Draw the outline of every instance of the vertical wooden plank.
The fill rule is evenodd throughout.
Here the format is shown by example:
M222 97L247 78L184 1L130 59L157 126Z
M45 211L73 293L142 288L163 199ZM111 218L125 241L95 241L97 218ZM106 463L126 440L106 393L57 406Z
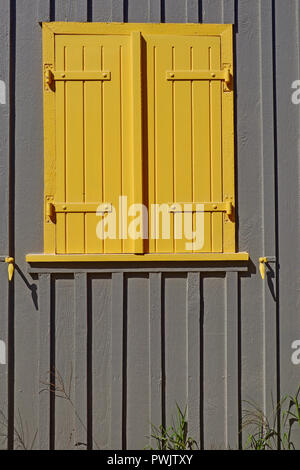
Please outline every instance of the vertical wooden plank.
M51 382L50 370L51 366L50 361L50 340L51 327L50 323L51 319L51 275L47 273L39 275L39 296L40 300L39 311L39 386L40 392L38 396L39 398L39 408L38 431L37 440L38 442L38 450L48 450L50 446L50 392L45 384Z
M158 22L163 22L164 20L162 12L163 2L160 0L150 0L148 3L148 21L153 23Z
M122 193L122 142L123 136L122 119L121 80L121 69L124 65L123 54L127 54L128 43L130 38L125 37L111 36L105 41L103 49L103 70L111 70L111 80L103 83L103 126L104 144L103 148L104 164L104 168L103 172L104 178L104 202L112 204L118 213L119 201L119 197ZM104 249L105 253L122 253L122 240L119 239L119 218L116 216L116 237L107 238L104 242ZM128 60L126 69L130 74Z
M84 138L84 114L83 103L84 95L83 82L79 81L70 81L65 84L66 130L66 202L84 202L85 189L84 172L85 165ZM85 241L84 218L84 214L80 213L68 213L66 219L66 249L67 253L84 253ZM78 70L83 70L83 47L80 45L68 45L65 50L66 58L65 66L67 71Z
M131 32L131 65L132 83L131 87L132 93L132 116L133 120L132 131L132 148L133 168L132 172L133 188L133 200L134 204L141 205L143 202L143 159L142 110L142 68L141 45L141 32ZM144 253L144 243L142 238L136 238L134 241L134 249L135 253ZM139 228L143 238L144 235L144 221L141 221L141 225Z
M234 78L232 82L231 90L227 92L223 91L224 84L221 85L222 115L222 170L223 174L222 200L230 200L234 207L234 213L230 218L223 214L223 252L235 252L236 248L235 243L235 229L236 225L235 220L237 217L236 213L235 194L235 159L234 136L234 102L233 104L234 94L233 88ZM233 34L232 27L228 26L222 35L221 42L221 67L224 64L230 65L231 73L234 73L233 68Z
M111 21L116 22L120 22L125 21L124 12L124 0L111 0Z
M173 105L174 113L173 120L174 142L174 152L173 156L174 162L174 199L168 202L185 202L190 203L193 199L193 189L192 168L193 164L192 131L192 86L190 81L181 80L173 82ZM174 48L174 70L191 70L193 66L193 50L187 38L174 38L172 43ZM193 224L193 216L192 212L187 212L182 218L182 213L174 213L174 228L180 226L180 221L184 220L181 238L176 239L176 233L174 244L176 253L186 251L186 243L192 244L191 239ZM190 234L188 234L188 227Z
M222 189L222 94L222 88L223 84L219 81L211 81L210 86L210 119L211 137L211 193L212 201L215 202L222 201L223 196ZM212 252L223 252L223 213L216 212L212 214ZM210 68L216 70L220 69L220 51L216 48L210 48Z
M84 216L81 214L57 214L56 234L57 242L56 248L58 253L73 252L84 252L84 246L85 242L84 233ZM55 0L55 21L86 21L88 16L87 5L87 0ZM58 146L56 152L62 153L67 144L64 140L66 137L65 132L67 132L65 118L67 112L65 98L69 85L59 81L56 85L56 115L58 124L55 129L58 130L57 141ZM67 176L64 172L66 168L66 164L67 154L63 159L57 154L58 173L57 176L60 180L56 187L58 192L57 196L68 196L65 184ZM77 139L80 139L80 132L74 140L74 149L77 145L79 151L77 154L80 160L80 148L83 152L83 147ZM73 231L73 239L76 232L75 243L73 244L71 238L68 246L68 232L71 236ZM74 85L70 85L75 89L81 86L80 82ZM83 183L78 186L79 193L84 194L80 189ZM74 227L78 222L79 226L79 232ZM78 200L72 202L82 202L82 195ZM65 197L57 200L66 201ZM83 132L83 122L82 124L81 135ZM79 122L80 120L80 116L78 116Z
M47 198L47 192L51 195L55 193L55 200L64 202L66 199L66 101L65 103L66 83L63 81L57 81L55 85L55 96L50 95L47 99L54 99L55 115L55 121L48 114L48 107L52 104L52 100L48 105L45 101L44 112L47 116L45 122L45 163L49 162L49 184L51 184L49 189L45 194ZM55 253L66 253L66 214L60 213L56 215L56 224L50 222L46 224L45 230L51 230L53 225L55 232ZM44 26L45 34L52 34L53 47L53 61L54 59L54 47L55 47L55 68L59 70L65 70L66 65L65 60L65 47L56 40L55 46L54 44L54 35L48 27ZM55 169L55 187L52 187L51 175L54 167ZM50 134L48 139L46 134L52 131L55 138L55 143L51 145L52 142ZM52 151L57 156L53 165L52 160ZM46 252L53 251L54 248L45 246ZM43 98L46 100L46 91ZM48 170L45 166L45 172ZM46 41L44 45L46 48ZM49 229L46 228L50 225Z
M0 165L0 190L1 212L0 237L0 255L9 254L9 197L9 183L10 177L9 172L10 164L10 160L13 156L10 152L10 121L12 118L11 111L12 105L10 97L12 72L14 69L14 58L10 51L11 46L10 39L10 24L10 2L7 0L1 0L0 5L1 14L0 19L0 44L1 48L0 61L0 84L1 88L0 105L0 120L1 124L0 129L1 154ZM0 409L7 421L8 419L8 347L9 302L13 299L9 299L9 292L7 277L7 267L6 263L1 263L0 270L0 333L1 349L2 353L0 363ZM3 450L7 448L8 441L5 437L0 439L0 449ZM8 429L1 427L1 431L8 433Z
M119 212L120 234L122 241L122 249L123 253L130 253L135 251L134 242L128 234L128 229L130 221L128 217L128 209L134 202L134 189L132 167L133 169L132 160L133 156L132 151L133 121L134 117L132 115L132 80L130 66L132 70L131 59L131 47L121 47L120 64L120 99L121 105L120 114L121 144L122 189L122 196L127 197L127 208L126 210L125 197L122 201L121 208ZM140 197L144 196L141 193Z
M226 412L225 447L228 449L237 449L239 444L239 392L238 361L239 354L238 345L238 273L232 272L226 273L226 282L225 335L225 391L226 401L225 408Z
M147 274L129 274L127 278L126 288L127 292L127 364L126 372L127 376L127 399L126 412L127 422L126 431L127 443L126 448L129 450L145 448L148 442L148 435L150 416L150 394L149 381L150 359L149 302L149 282Z
M200 277L200 273L190 272L187 278L187 315L188 335L187 342L188 346L187 351L188 379L188 404L187 402L188 415L189 435L191 436L199 443L201 438L200 419L201 396L200 379L201 348L200 327L201 316L200 307L201 298Z
M159 427L162 423L162 333L161 329L162 319L162 277L161 273L149 273L149 298L150 306L149 310L150 318L150 415L149 436L151 435L152 425ZM155 443L153 438L149 438L149 445L154 447Z
M0 40L1 45L0 66L1 94L0 99L0 113L1 125L0 129L1 147L0 174L0 198L2 205L2 220L0 226L0 251L1 255L8 254L9 215L8 216L9 206L8 196L9 192L9 155L10 147L9 136L10 112L10 93L11 89L10 78L10 70L14 70L13 56L10 56L10 2L7 0L1 0L0 6L2 13L0 19Z
M235 22L235 1L237 0L222 0L222 22L226 24L234 24Z
M278 388L281 397L291 393L295 394L299 386L300 366L297 362L297 355L294 342L300 340L300 317L299 313L300 297L299 287L300 271L300 228L299 217L300 211L299 204L300 198L299 175L299 137L300 115L299 104L293 104L292 95L296 90L292 88L292 83L300 78L300 8L299 1L294 1L287 4L280 2L273 2L273 39L275 43L273 47L274 70L273 75L276 94L274 99L275 167L277 174L276 181L277 237L278 235L276 251L279 277L277 285L276 296L279 303L277 313L280 328L278 342L279 367ZM292 440L296 443L296 448L300 449L300 435L298 425L292 433ZM270 266L274 269L274 263ZM265 229L267 234L267 225Z
M147 22L148 18L150 5L149 4L149 0L128 0L128 16L127 21L130 22L144 23Z
M211 201L211 172L210 139L210 85L209 81L194 81L192 84L192 125L193 165L193 202L207 202ZM209 49L205 41L203 46L199 43L193 56L193 67L195 70L200 69L209 69ZM206 212L203 217L204 221L204 243L200 251L209 252L212 250L211 239L211 213ZM196 219L194 214L193 229L196 230Z
M46 21L50 21L50 0L38 0L37 3L37 17L38 21L44 22Z
M87 0L55 0L55 21L87 21Z
M44 117L44 196L45 200L44 203L53 199L55 195L55 176L54 172L55 166L55 157L57 151L61 153L62 149L58 144L55 149L55 145L62 141L58 134L55 142L55 117L57 117L56 102L56 97L52 89L51 89L44 84L43 95ZM54 63L54 50L55 46L54 41L54 33L45 25L43 25L43 66L52 64L53 67ZM44 249L45 253L56 253L56 226L50 219L46 218L44 213ZM58 103L63 106L63 99L59 99L60 95L61 85L58 90ZM65 238L64 234L60 239L64 240ZM45 69L41 72L45 74ZM64 155L62 160L64 162Z
M85 155L84 168L85 184L85 202L99 203L103 201L103 99L103 82L89 81L84 82L84 135ZM85 216L85 253L103 253L103 240L99 239L96 234L96 227L99 220L95 213L87 213ZM103 45L95 42L95 44L89 44L84 47L84 68L86 71L93 70L103 70L102 65L103 57L102 59Z
M185 0L186 2L186 21L192 23L197 23L199 22L200 8L201 2L198 1L200 0Z
M259 2L254 0L250 3L244 0L238 2L238 33L236 37L236 62L237 66L236 83L238 92L236 96L237 122L237 165L238 185L237 189L239 225L238 236L238 250L251 252L251 259L257 260L262 250L262 223L257 221L262 221L261 200L262 183L261 160L261 131L260 108L257 104L261 102L259 52L259 37L257 33L259 26ZM241 342L242 368L241 378L242 400L247 400L263 406L263 309L262 282L260 275L256 266L256 275L250 278L241 276L240 280L241 296ZM253 347L253 338L255 338L255 347ZM245 440L248 435L245 431Z
M75 414L74 418L75 426L75 444L77 450L86 449L85 444L87 444L87 411L88 407L87 392L87 322L88 314L87 309L88 303L87 280L87 273L74 273L75 291L75 357L74 380L74 388L75 398L74 403L75 407L74 410ZM92 406L90 402L88 406Z
M42 31L37 19L38 9L38 0L21 0L11 3L12 47L11 51L16 71L12 68L12 87L10 96L13 102L11 126L11 155L12 173L11 204L12 218L11 245L20 272L15 271L11 292L10 329L10 388L9 397L11 405L10 412L10 423L12 434L14 425L20 431L20 418L27 428L25 446L37 448L37 443L34 439L38 427L39 413L39 403L38 394L40 389L38 364L39 322L37 295L37 282L28 274L24 255L34 249L38 252L43 252L43 133L42 98L43 92L42 69ZM21 447L20 442L15 441L15 447Z
M76 326L75 305L74 279L72 275L57 275L55 282L55 382L55 449L60 450L74 450L76 442L75 438L76 432L74 410L76 396L75 395L75 383L74 379L76 354L75 349L76 342L75 337ZM66 392L61 392L63 387Z
M273 55L273 18L272 4L271 0L260 2L260 45L261 91L261 155L263 178L262 218L263 222L263 256L276 256L276 228L275 223L276 209L275 204L276 199L274 193L275 185L274 162L274 109L273 98L274 94L273 79L274 72ZM263 282L264 338L264 411L268 417L272 414L274 403L281 399L277 395L277 313L276 308L277 288L276 284L277 276L276 262L269 265L273 272L267 270L267 282Z
M172 70L173 66L173 55L172 48L167 40L163 38L152 37L148 39L149 49L149 59L152 72L148 74L148 85L153 101L153 110L149 118L149 141L154 140L154 146L149 153L149 163L151 166L151 171L149 174L149 203L158 204L167 204L174 199L173 178L174 167L173 158L173 84L161 79L167 69ZM170 239L167 234L165 239L162 238L162 227L163 217L168 217L168 208L162 218L162 216L156 218L157 238L154 245L149 245L157 252L173 252L173 225L171 217ZM151 217L149 223L154 225Z
M97 0L93 0L92 6L93 20L95 22L101 22L112 21L111 17L112 15L112 1L110 0L101 0L101 3Z
M165 361L165 404L166 408L165 413L167 426L172 424L172 419L176 420L177 414L176 403L183 412L187 404L187 387L188 379L187 350L187 315L186 311L187 307L187 289L186 287L187 279L185 274L178 273L178 274L169 273L164 276L164 291L165 295L164 302L164 312L165 316L164 329L164 339L165 349L164 353Z
M203 22L206 23L223 23L222 14L222 0L202 0L202 14Z
M164 0L165 16L165 21L171 23L182 23L187 21L187 16L186 1L180 0Z
M147 86L148 94L147 105L148 127L148 134L147 138L148 144L148 199L149 205L156 203L156 138L157 140L156 131L156 88L155 84L156 76L156 48L154 44L150 42L148 37L146 41L147 61L147 68L148 72L147 77ZM156 252L156 241L154 238L151 227L153 222L152 217L152 212L150 211L148 216L149 224L149 252Z
M220 275L215 275L211 274L203 278L203 302L204 308L203 331L203 404L204 447L206 450L221 449L225 448L225 408L226 404L225 393L225 379L224 375L225 365L225 359L224 355L225 347L225 279Z
M88 372L93 374L88 383L92 382L88 403L90 418L92 422L92 445L93 449L107 450L111 448L110 441L110 410L116 406L116 403L112 401L111 393L112 389L111 374L113 373L112 362L112 287L111 275L93 275L89 284L89 327L88 360L90 364ZM123 358L119 358L121 362Z
M123 423L123 400L127 399L123 395L123 386L125 378L123 375L123 352L124 354L123 346L124 334L126 334L124 330L124 274L118 272L112 274L112 352L112 357L111 361L112 365L111 388L111 403L110 442L110 449L122 449L124 440L123 427L126 423Z

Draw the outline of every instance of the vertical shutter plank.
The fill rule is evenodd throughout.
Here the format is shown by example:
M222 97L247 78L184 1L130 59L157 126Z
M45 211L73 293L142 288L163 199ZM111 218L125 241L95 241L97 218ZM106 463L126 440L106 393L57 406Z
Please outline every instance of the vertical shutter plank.
M60 201L66 201L66 175L65 171L66 163L66 156L65 147L66 141L65 102L65 84L62 80L55 83L55 115L56 125L55 129L56 147L56 160L55 165L56 179L55 200ZM56 230L56 253L66 253L66 215L61 213L56 214L56 222L55 226ZM55 68L61 70L65 70L65 59L64 48L58 44L57 38L56 40L55 47Z
M234 153L234 117L233 113L234 109L233 102L234 96L233 91L225 93L222 93L222 141L223 163L223 197L227 196L232 198L232 201L234 205L235 194L234 181L234 172L235 168ZM233 43L232 45L233 38L232 29L230 26L223 34L221 39L222 43L221 49L222 51L222 63L229 64L233 67ZM225 218L224 224L223 241L223 252L235 252L235 221Z
M166 69L173 69L172 56L172 48L167 42L163 42L163 38L153 38L155 50L154 64L155 70L154 69L155 76L151 78L149 76L150 84L154 87L155 99L155 153L154 157L155 177L155 191L154 202L158 204L167 204L173 201L174 194L173 189L173 119L173 106L172 89L173 85L160 77L164 77ZM156 252L173 252L173 228L171 223L170 239L162 239L162 237L156 240Z
M85 129L84 133L85 137L85 201L94 203L103 202L103 175L102 171L103 167L103 118L102 114L103 106L102 98L103 82L87 81L84 84L85 91L84 96L84 114L85 118L84 123ZM94 213L87 213L85 216L85 251L88 253L103 253L103 240L96 237L96 228L99 218ZM84 67L86 71L103 70L102 63L102 55L103 45L99 43L85 46Z
M134 204L143 204L143 164L142 160L143 156L142 127L142 76L141 37L141 32L132 32L131 37L131 46L132 78L132 103L133 109L132 113L133 119L132 145L133 153L133 172L132 176L133 182L134 200ZM134 240L134 249L135 253L143 253L143 238L138 238ZM141 233L143 233L144 228L142 222Z
M212 201L215 202L222 201L222 136L221 96L222 90L222 83L219 81L212 81L210 85L211 121L211 173L212 195ZM212 214L212 252L222 252L223 213L216 212ZM219 70L220 66L220 49L215 48L211 48L210 65L211 69Z
M83 113L83 83L80 81L66 82L66 198L67 202L84 202L85 193L84 180L84 171L83 122L84 118ZM67 214L67 223L66 227L67 239L67 253L84 253L84 214L78 213ZM66 47L66 69L70 71L75 70L82 70L83 66L83 49L81 45L75 45Z
M44 122L44 139L45 143L44 150L44 196L54 196L55 186L55 175L54 171L55 165L55 141L53 137L55 134L55 95L51 92L53 91L43 90ZM55 45L53 32L47 27L43 25L43 64L54 64ZM55 253L56 226L49 221L47 222L44 221L44 251L47 253Z
M103 148L104 162L104 202L112 203L115 209L118 210L119 201L119 197L122 193L122 137L120 91L120 71L121 57L123 50L127 45L123 39L117 37L108 37L104 44L103 53L103 69L111 71L111 80L103 83L103 120L104 144ZM105 253L122 253L122 242L118 238L112 239L107 238L104 242L104 247ZM116 235L118 235L119 229L118 217L116 217Z
M211 175L210 152L210 120L209 81L194 81L192 85L193 89L192 101L193 111L193 130L192 134L193 138L193 202L206 201L211 201ZM198 44L197 51L193 56L193 67L195 70L200 69L209 69L208 45L207 42ZM211 213L204 213L204 246L198 251L211 252ZM194 214L194 230L196 230L196 217Z
M155 171L156 147L156 95L155 84L156 62L156 48L152 41L147 38L147 94L148 92L147 101L147 121L148 127L147 131L148 149L148 172L147 176L148 182L148 194L149 210L148 214L149 226L149 252L153 254L156 250L156 241L152 236L151 229L152 217L150 209L151 205L155 203L156 199L156 175Z
M174 161L174 202L191 202L193 198L192 191L192 132L191 121L192 115L191 91L192 81L174 81L174 114L173 118L174 138L174 151L173 155ZM189 39L179 37L174 40L175 45L174 52L174 70L190 70L192 66L192 50ZM182 225L182 237L174 240L175 248L174 252L182 252L186 251L186 244L192 242L188 238L192 236L192 224L193 216L191 212L184 213L186 214L178 213L174 214L174 227Z

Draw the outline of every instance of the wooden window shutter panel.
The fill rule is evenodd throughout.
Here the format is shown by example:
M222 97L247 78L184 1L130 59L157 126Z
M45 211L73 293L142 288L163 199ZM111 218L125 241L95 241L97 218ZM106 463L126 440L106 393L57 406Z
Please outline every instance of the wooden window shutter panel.
M193 249L193 253L233 253L235 249L234 190L234 153L232 67L232 29L228 26L217 34L214 25L177 25L95 25L54 25L43 28L44 46L45 206L45 253L70 254L177 254L191 253L185 248L189 238L177 239L176 232L181 215L170 209L171 228L170 239L151 239L151 204L192 204L192 229L196 229L196 203L204 204L204 245L199 249ZM128 196L128 206L134 202L148 205L149 240L119 238L120 224L126 229L130 221L125 214L116 213L116 239L100 240L96 235L97 218L94 209L101 203L118 210L120 195ZM55 209L55 217L49 217L52 205ZM233 205L229 216L227 203Z

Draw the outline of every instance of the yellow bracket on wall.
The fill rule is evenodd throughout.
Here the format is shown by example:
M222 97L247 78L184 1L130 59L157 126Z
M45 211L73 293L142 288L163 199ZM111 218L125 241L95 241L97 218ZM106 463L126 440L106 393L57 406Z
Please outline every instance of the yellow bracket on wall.
M265 278L265 264L268 260L267 261L267 257L260 257L259 260L259 268L261 276L264 281Z
M9 281L11 281L13 276L14 270L14 259L15 258L11 257L0 256L0 261L4 262L8 264L8 277Z
M12 257L7 257L6 256L5 261L8 265L8 277L9 281L11 281L13 276L14 270L14 258Z
M265 277L265 267L266 263L273 262L277 261L275 260L277 259L273 256L269 257L264 256L266 257L260 257L259 260L259 268L261 276L264 281Z

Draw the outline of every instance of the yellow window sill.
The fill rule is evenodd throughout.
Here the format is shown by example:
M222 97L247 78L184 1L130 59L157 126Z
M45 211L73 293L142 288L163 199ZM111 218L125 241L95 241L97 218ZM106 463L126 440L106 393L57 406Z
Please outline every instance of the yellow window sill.
M229 261L249 261L249 254L245 252L239 252L237 253L168 253L146 254L141 255L137 254L30 254L26 255L26 261L29 263L37 263L46 262L44 263L59 262L118 262L139 261L143 262L152 261L207 261L220 262Z

